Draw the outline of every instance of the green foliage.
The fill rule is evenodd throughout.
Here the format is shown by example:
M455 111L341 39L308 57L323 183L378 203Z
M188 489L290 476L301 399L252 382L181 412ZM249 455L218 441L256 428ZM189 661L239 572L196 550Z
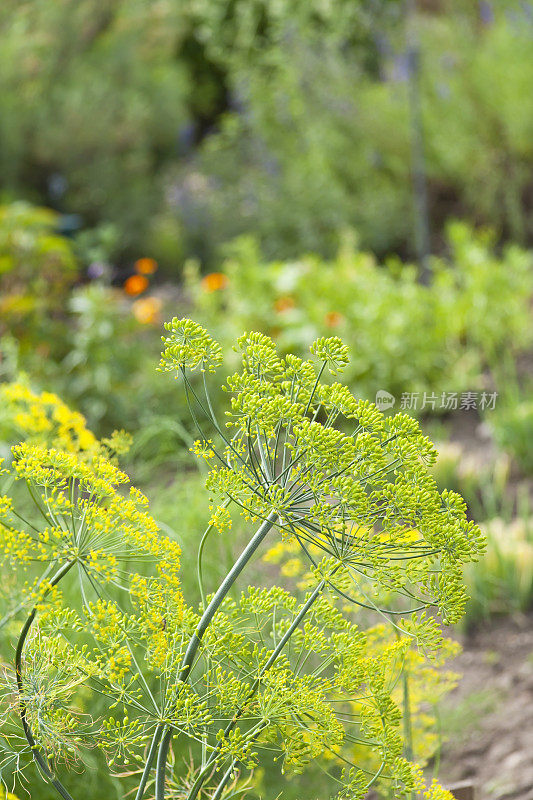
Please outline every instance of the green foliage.
M517 518L510 522L506 522L497 517L482 525L487 537L487 554L477 570L465 570L465 577L471 597L467 610L466 625L470 627L493 616L521 612L529 612L533 606L533 534L532 521L531 516L527 518Z
M184 423L186 410L170 384L160 376L154 375L153 364L158 354L160 340L153 322L141 323L135 317L135 304L145 300L131 302L122 291L94 282L75 289L64 301L64 317L54 329L54 356L43 359L41 349L25 351L13 337L4 336L0 341L0 349L5 359L5 376L11 383L23 376L22 381L29 386L39 394L42 386L50 386L70 404L82 412L91 427L100 435L109 435L114 428L139 429L134 450L142 449L142 459L138 460L139 465L150 463L149 470L159 462L176 457L176 452L184 443L188 446L192 440Z
M308 338L339 333L350 346L351 358L345 377L359 396L372 398L379 389L390 391L399 401L403 392L420 392L420 409L423 393L459 391L480 387L482 370L488 365L499 372L501 361L526 348L533 338L530 309L533 287L530 253L512 246L496 257L491 236L483 231L475 233L465 224L456 222L449 226L450 258L432 260L433 281L430 287L419 284L416 270L392 260L380 267L372 256L356 249L348 239L333 262L325 262L313 255L295 261L263 263L253 239L238 240L222 269L226 279L213 291L208 276L202 280L191 266L188 273L189 288L197 313L215 327L220 338L230 343L246 328L254 327L273 336L283 351L302 354Z
M533 401L526 399L522 399L512 403L508 403L497 409L489 420L497 442L504 450L512 455L523 473L529 476L533 474L533 449L531 445L533 438Z
M70 437L71 452L27 441L13 447L11 466L2 472L6 493L0 499L4 618L8 634L3 653L15 664L2 675L2 779L28 769L33 757L45 778L67 799L68 765L82 766L92 746L105 752L112 772L144 797L157 753L155 796L231 798L246 787L249 773L273 750L286 773L299 773L328 753L334 794L341 798L362 798L377 780L399 797L424 790L420 768L410 762L395 689L405 669L418 672L424 659L437 664L446 651L435 613L450 623L460 617L466 599L460 576L464 564L478 559L484 545L480 530L466 518L463 500L451 491L438 492L428 469L436 454L414 420L400 414L386 419L372 404L356 399L343 384L322 381L328 370L337 373L347 362L346 348L338 338L320 339L312 346L313 360L280 356L269 337L255 332L240 337L241 369L225 381L229 398L225 425L219 423L208 392L209 371L222 365L222 349L196 322L174 319L167 327L161 368L181 375L200 438L193 449L210 464L206 484L218 503L199 545L198 570L201 601L198 609L186 604L179 582L179 546L161 532L148 510L148 500L135 488L124 494L129 479L109 458L119 451L120 436L87 449ZM304 597L281 587L249 587L232 598L231 587L266 538L296 542L310 568ZM230 506L257 527L213 594L203 585L202 554L214 528L226 531L231 524ZM383 636L354 623L353 613L370 609L390 621ZM191 749L188 767L168 755L172 737ZM428 798L449 796L435 784L424 794ZM190 368L201 370L201 385L189 382ZM208 441L202 429L207 419L217 441ZM354 740L358 742L355 764L349 758ZM89 713L96 699L99 715ZM21 403L32 400L19 391ZM50 395L37 400L50 405Z
M482 366L487 364L496 370L499 363L512 358L517 353L531 345L533 338L533 327L528 309L533 295L532 253L512 244L507 246L499 254L495 249L494 235L490 231L482 230L475 232L465 223L454 222L448 225L453 281L442 263L437 267L439 274L436 285L436 291L452 291L454 305L458 319L458 334L467 344L479 350Z
M530 141L532 112L531 99L525 90L533 76L533 62L530 45L533 22L528 5L511 2L493 4L491 21L484 25L465 24L465 16L460 13L460 4L456 4L452 14L424 27L424 95L430 174L435 180L454 187L458 196L475 218L487 220L519 241L532 237L525 196L529 189L532 152Z
M99 2L88 0L74 4L35 0L29 4L3 3L0 24L5 45L1 62L1 165L5 183L13 193L42 190L42 184L59 174L65 182L63 202L91 222L102 219L120 224L122 250L130 244L139 231L149 228L148 214L157 208L157 180L152 179L161 159L174 155L176 131L190 118L186 106L191 87L184 62L173 58L184 33L182 10L174 4L114 2L104 8Z
M438 446L439 457L432 471L440 488L449 487L461 494L466 501L469 513L474 519L487 520L500 516L506 523L511 522L517 511L526 517L529 505L519 497L518 507L511 489L526 491L523 498L527 497L527 483L511 486L510 457L504 453L479 453L470 457L466 447L462 449L458 444L441 442Z
M138 431L131 456L137 461L137 475L151 471L158 464L177 460L184 445L189 446L192 440L187 424L187 410L184 402L175 392L174 387L154 372L153 365L158 355L160 342L156 325L139 323L134 314L136 301L132 303L118 290L95 283L79 288L70 296L69 307L68 351L58 363L48 362L44 370L34 363L25 365L29 372L42 383L52 382L58 392L86 416L91 427L101 435L108 435L115 427Z
M19 339L26 348L47 345L51 340L51 329L53 330L53 318L66 300L68 291L77 276L77 266L69 240L57 234L58 215L48 209L35 207L23 202L0 206L0 334L8 331Z
M131 395L143 369L152 354L144 351L150 338L131 312L131 305L120 292L99 284L92 284L76 290L70 298L68 307L71 314L70 340L67 353L59 365L57 378L60 391L72 403L81 408L94 427L104 420L109 429L125 423L129 425L135 416L133 405L139 403L139 398ZM108 401L112 396L113 404Z
M52 181L50 192L59 194L62 205L83 215L89 224L105 221L116 224L121 238L116 245L120 251L142 244L154 246L170 266L181 251L181 223L194 227L183 207L177 224L168 213L159 214L168 167L187 154L204 131L227 108L227 97L240 79L243 62L262 63L281 54L288 25L303 33L330 33L337 39L347 27L354 30L353 39L368 41L371 16L361 12L361 4L345 2L333 12L321 3L303 4L233 4L228 9L216 2L154 4L146 0L131 3L118 0L104 9L96 0L59 5L49 0L35 0L22 6L14 1L3 5L0 24L5 45L1 60L0 151L4 186L14 193L40 193Z
M413 228L410 106L404 5L394 0L324 3L219 2L202 0L193 3L116 0L103 10L97 0L83 0L74 4L35 0L22 4L12 1L3 4L0 21L4 46L0 61L0 161L3 189L12 196L23 196L81 214L89 227L113 224L114 236L108 242L112 255L142 251L161 259L167 269L176 271L187 253L212 262L220 244L253 229L267 258L289 258L307 251L333 256L339 231L348 226L358 229L363 245L382 254L397 249L409 252ZM486 21L474 5L449 1L418 11L415 21L421 48L420 89L430 201L436 237L450 212L461 211L522 242L532 238L528 212L531 164L531 101L527 90L533 71L530 43L532 21L526 8L500 2Z
M288 25L283 34L291 45L259 51L264 58L242 64L236 80L238 107L222 119L219 132L202 142L190 173L199 189L188 192L205 238L215 244L254 230L268 258L298 257L302 251L318 252L329 258L335 252L337 231L348 225L357 229L365 246L383 254L400 248L412 250L413 214L411 166L412 121L409 104L409 74L404 14L388 14L388 25L377 15L374 22L379 38L371 59L367 47L364 57L350 35L362 26L345 27L344 37L313 37L310 30ZM530 144L531 102L526 90L533 67L530 44L532 21L526 8L507 9L508 3L495 4L492 21L483 23L474 5L448 1L433 11L420 11L415 20L421 51L420 91L431 216L439 231L447 215L460 209L476 221L488 223L519 241L530 240L532 232L527 212L532 156ZM232 56L238 61L240 50L236 45Z
M383 252L404 241L411 229L410 155L406 85L376 83L362 73L357 53L337 43L309 39L293 30L287 35L291 56L286 59L287 45L276 51L266 63L243 71L236 86L240 110L224 115L218 132L204 141L186 175L190 175L188 196L197 214L196 222L207 243L198 255L212 259L216 247L235 237L254 230L268 258L298 257L303 252L316 252L330 257L335 251L339 231L350 225L359 231L364 245Z

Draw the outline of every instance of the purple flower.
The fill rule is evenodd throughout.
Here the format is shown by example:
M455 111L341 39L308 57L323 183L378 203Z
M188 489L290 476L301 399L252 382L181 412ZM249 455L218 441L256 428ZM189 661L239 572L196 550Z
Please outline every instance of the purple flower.
M105 262L95 261L89 265L87 269L87 273L88 277L92 280L98 280L107 275L108 271L108 266Z
M479 0L479 7L480 17L483 24L488 25L492 24L494 21L494 13L492 5L488 0Z

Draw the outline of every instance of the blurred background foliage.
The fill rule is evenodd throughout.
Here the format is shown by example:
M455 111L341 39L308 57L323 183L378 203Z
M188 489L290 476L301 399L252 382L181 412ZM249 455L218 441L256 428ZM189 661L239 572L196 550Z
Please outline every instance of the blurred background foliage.
M173 483L168 471L186 463L192 436L182 397L156 370L161 322L169 316L195 315L229 348L244 329L260 329L275 338L280 349L301 354L316 336L338 334L349 344L352 358L347 378L358 396L373 399L380 389L395 395L397 407L418 415L446 452L459 444L463 449L443 478L467 496L471 514L480 520L528 518L533 467L531 386L533 273L532 269L533 113L533 5L527 2L358 0L292 2L193 0L114 0L104 5L94 0L8 0L1 6L0 102L0 379L54 392L83 415L98 437L120 427L136 433L129 465L140 481ZM468 412L439 401L445 394L469 392L498 399ZM429 224L431 256L417 266L417 224ZM480 450L473 489L463 453ZM503 485L493 478L502 457L510 464ZM418 404L401 399L415 392Z
M412 114L411 89L415 80L420 96L433 244L439 249L448 216L466 214L477 223L490 223L498 236L529 244L533 234L531 219L533 147L532 53L533 15L529 2L420 1L413 12L400 0L323 2L178 0L132 1L7 0L0 11L3 46L0 56L0 184L5 198L23 198L61 210L65 228L106 229L108 256L121 260L143 249L158 259L169 273L180 272L184 256L193 255L212 265L221 244L253 229L267 258L291 257L312 251L330 258L337 250L339 230L356 227L363 246L382 256L393 251L413 256L411 181Z

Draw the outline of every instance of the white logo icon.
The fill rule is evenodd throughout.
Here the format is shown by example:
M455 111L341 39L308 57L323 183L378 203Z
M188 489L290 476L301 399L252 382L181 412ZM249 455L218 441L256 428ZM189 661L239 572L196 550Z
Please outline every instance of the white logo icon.
M378 408L382 411L393 407L396 399L393 395L388 392L384 390L379 390L376 394L376 398L375 403Z

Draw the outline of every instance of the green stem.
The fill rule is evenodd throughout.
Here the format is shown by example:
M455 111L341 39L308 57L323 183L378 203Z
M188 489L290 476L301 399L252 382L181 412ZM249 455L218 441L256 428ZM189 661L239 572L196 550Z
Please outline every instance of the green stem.
M5 614L3 618L0 621L0 629L15 616L25 607L26 603L27 602L23 601L22 602ZM39 579L35 587L37 589L47 577L51 570L52 566L50 564Z
M322 592L326 584L326 580L322 580L317 586L309 597L296 616L288 629L273 651L254 682L241 708L236 711L233 717L224 730L224 738L233 729L237 722L244 712L247 702L251 699L258 689L262 678L267 671L275 662L296 629L311 607ZM217 754L220 750L220 742L212 753L204 769L199 775L186 800L195 800L202 785L205 781L216 759ZM234 767L233 763L228 772L226 782L229 778Z
M219 800L226 785L230 779L232 775L236 765L236 759L230 765L217 787L215 792L212 797L212 800Z
M202 561L204 547L208 536L214 526L209 524L203 535L199 546L197 560L197 576L201 599L202 607L203 609L205 606L205 596L203 586ZM231 501L229 498L223 502L221 507L227 508Z
M403 690L403 722L404 744L404 752L405 758L409 761L413 761L413 748L412 727L410 701L409 684L409 676L404 664L402 672ZM410 800L414 800L415 796L413 792L409 794Z
M411 761L413 757L412 730L410 707L409 686L409 678L405 666L402 671L403 695L403 717L404 739L404 753L407 760Z
M233 584L259 546L275 523L278 515L272 511L252 538L222 582L206 608L190 641L182 663L178 677L178 681L185 682L188 678L203 636L210 624L216 612L229 592ZM159 747L156 771L156 800L164 800L165 792L165 778L167 758L172 736L172 727L167 725Z
M17 645L15 659L16 680L19 699L19 714L25 736L32 751L33 758L44 776L65 800L73 800L71 795L57 778L55 778L49 767L48 763L39 750L27 718L27 707L23 697L24 691L22 669L22 660L24 645L27 637L37 613L37 606L34 606L21 631ZM69 572L76 562L72 560L60 568L50 582L50 585L45 595Z
M140 783L135 796L135 800L141 800L146 786L159 743L165 727L163 723L159 723L154 732L147 757Z

